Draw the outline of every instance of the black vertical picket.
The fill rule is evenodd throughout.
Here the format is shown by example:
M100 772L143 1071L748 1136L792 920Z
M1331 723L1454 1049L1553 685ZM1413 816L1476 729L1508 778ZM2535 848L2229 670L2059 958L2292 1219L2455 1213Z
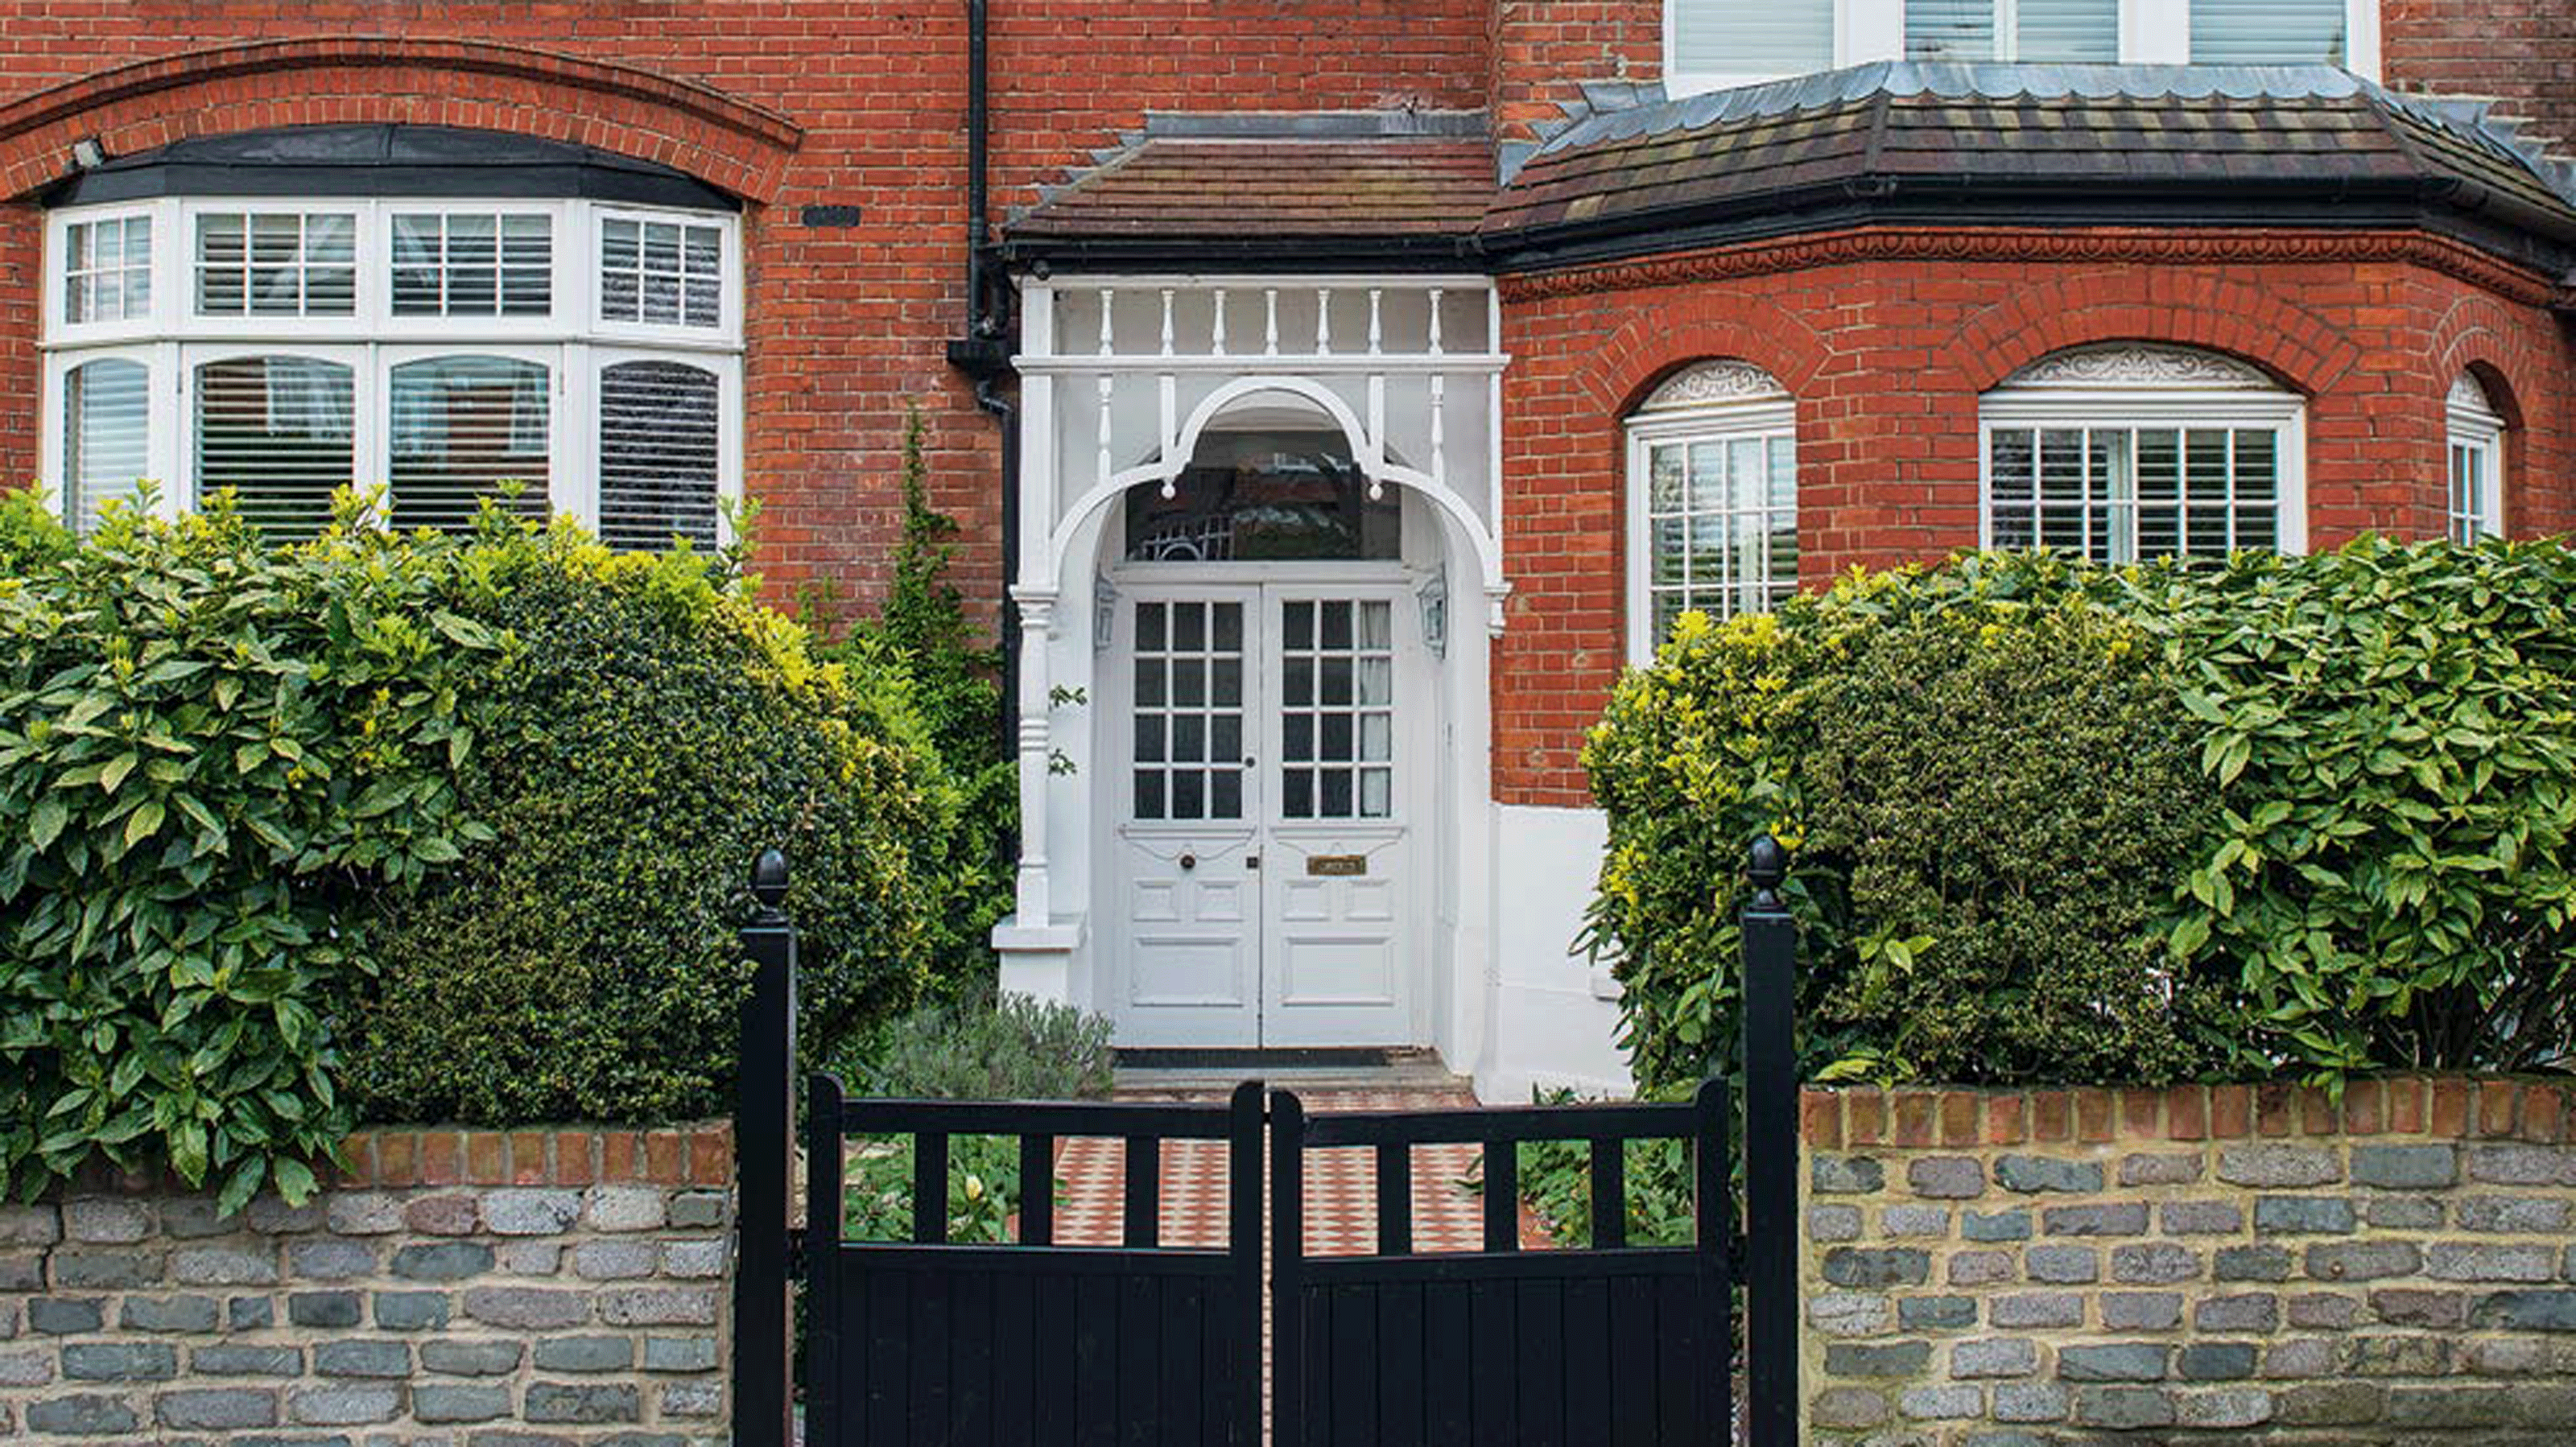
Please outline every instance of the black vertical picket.
M790 1280L790 1177L793 1161L796 982L796 938L782 906L789 878L785 855L769 848L754 863L751 887L757 906L740 942L755 971L739 1017L739 1062L735 1125L739 1202L735 1313L734 1441L744 1447L787 1447L793 1440L792 1290Z
M1300 1099L1284 1089L1270 1094L1270 1171L1272 1255L1270 1332L1271 1440L1283 1447L1303 1447L1307 1440L1303 1409L1305 1300L1303 1295L1304 1223L1303 1172L1305 1115Z
M1742 1048L1744 1079L1746 1236L1753 1245L1745 1266L1747 1326L1747 1428L1750 1447L1794 1447L1798 1440L1797 1166L1798 1070L1793 1024L1797 929L1778 891L1787 874L1786 851L1766 835L1751 846L1748 872L1754 893L1741 912L1743 985Z
M1227 1404L1230 1420L1224 1433L1210 1436L1228 1447L1252 1447L1263 1442L1263 1254L1265 1089L1259 1080L1239 1083L1231 1098L1232 1126L1229 1138L1229 1209L1228 1249L1233 1261L1237 1316L1219 1328L1238 1356L1232 1378L1239 1386L1234 1400Z

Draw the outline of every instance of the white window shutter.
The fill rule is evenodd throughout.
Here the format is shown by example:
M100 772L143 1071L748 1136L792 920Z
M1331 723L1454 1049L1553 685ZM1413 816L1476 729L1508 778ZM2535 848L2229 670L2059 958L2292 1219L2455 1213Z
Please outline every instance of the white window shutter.
M2015 60L2056 63L2115 63L2119 61L2119 0L2020 0L2018 7L2018 48Z
M660 550L683 538L704 550L717 544L720 392L717 376L706 369L674 361L630 361L608 366L599 375L599 531L604 542L622 550Z
M203 363L194 370L194 474L200 503L226 488L236 492L242 514L276 541L309 540L329 522L332 491L351 484L353 473L353 374L349 366L297 356L253 356Z
M2254 65L2318 63L2344 64L2349 57L2346 0L2191 0L2190 42L2192 63Z
M2008 8L1999 0L1906 0L1906 54L1913 59L1963 62L1997 60L2056 63L2116 63L2119 59L2119 0L2022 0ZM2008 22L2013 30L1999 46L1999 31Z
M1679 74L1739 77L1784 77L1831 69L1835 60L1833 0L1669 0L1673 7L1673 52L1667 68Z
M389 442L393 524L398 530L423 527L456 532L470 525L486 495L499 498L512 513L539 520L547 514L550 470L551 373L543 363L495 356L455 356L405 363L391 369ZM514 498L502 496L505 482L523 485Z
M148 369L136 361L109 357L73 367L65 376L63 482L66 520L84 534L94 529L107 499L129 496L148 469Z

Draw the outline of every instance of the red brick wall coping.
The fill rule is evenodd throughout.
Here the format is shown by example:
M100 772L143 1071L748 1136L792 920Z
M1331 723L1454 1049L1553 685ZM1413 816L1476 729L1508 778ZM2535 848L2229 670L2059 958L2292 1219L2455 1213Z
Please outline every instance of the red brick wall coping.
M1505 300L1525 300L1701 282L1846 263L1894 260L2020 261L2097 263L2238 264L2338 262L2414 262L2529 305L2576 303L2576 290L2450 238L2417 231L2387 230L2323 232L2210 228L2197 230L2106 228L2053 230L1868 226L1826 234L1740 244L1642 260L1575 267L1503 277L1499 284Z
M786 116L697 83L632 66L523 45L473 40L362 36L234 42L131 62L40 90L0 108L0 190L14 196L61 176L73 140L99 133L113 153L128 153L192 135L270 124L304 124L351 119L337 108L314 108L320 99L374 97L387 111L381 118L521 130L501 110L555 111L547 127L555 136L672 164L764 201L773 189L779 163L800 144L804 131ZM420 114L417 100L463 105L456 113ZM495 84L525 88L501 106Z
M2539 1144L2576 1143L2576 1082L2454 1077L2393 1077L2350 1081L2339 1104L2322 1089L2284 1084L2007 1090L1959 1088L1809 1088L1802 1096L1802 1132L1810 1149L1833 1150L1864 1146L1967 1147L2032 1143L2093 1143L2307 1136L2417 1136L2450 1139L2509 1139Z
M335 1189L470 1186L539 1186L584 1187L596 1185L725 1186L731 1184L734 1155L731 1122L709 1121L650 1128L566 1126L503 1130L450 1127L384 1126L361 1130L345 1140L346 1169L328 1172L327 1183ZM163 1172L124 1173L95 1169L84 1173L73 1189L136 1195L183 1193L189 1188Z

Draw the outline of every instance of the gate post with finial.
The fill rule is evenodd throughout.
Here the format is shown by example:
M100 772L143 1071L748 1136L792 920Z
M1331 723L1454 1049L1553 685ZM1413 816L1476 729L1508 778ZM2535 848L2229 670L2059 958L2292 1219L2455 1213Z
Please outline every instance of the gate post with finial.
M780 849L764 849L754 864L750 887L756 906L740 940L755 973L740 1012L740 1046L735 1127L738 1197L733 1370L734 1442L740 1447L787 1447L794 1441L790 1189L794 1142L793 1087L796 1057L796 936L783 905L788 885L788 863Z
M1787 852L1767 834L1753 841L1747 875L1754 891L1742 910L1742 1045L1745 1145L1747 1348L1746 1422L1750 1447L1794 1447L1799 1440L1798 1323L1798 1076L1794 1000L1797 928L1779 892L1787 874Z

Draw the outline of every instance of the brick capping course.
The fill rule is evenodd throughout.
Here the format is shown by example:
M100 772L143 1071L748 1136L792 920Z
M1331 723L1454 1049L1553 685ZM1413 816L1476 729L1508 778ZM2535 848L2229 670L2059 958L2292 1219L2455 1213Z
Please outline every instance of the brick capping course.
M2576 1081L2412 1075L2352 1080L2340 1095L2296 1084L2050 1089L1816 1088L1802 1094L1804 1409L1811 1442L1986 1447L2185 1441L2540 1447L2576 1424Z

